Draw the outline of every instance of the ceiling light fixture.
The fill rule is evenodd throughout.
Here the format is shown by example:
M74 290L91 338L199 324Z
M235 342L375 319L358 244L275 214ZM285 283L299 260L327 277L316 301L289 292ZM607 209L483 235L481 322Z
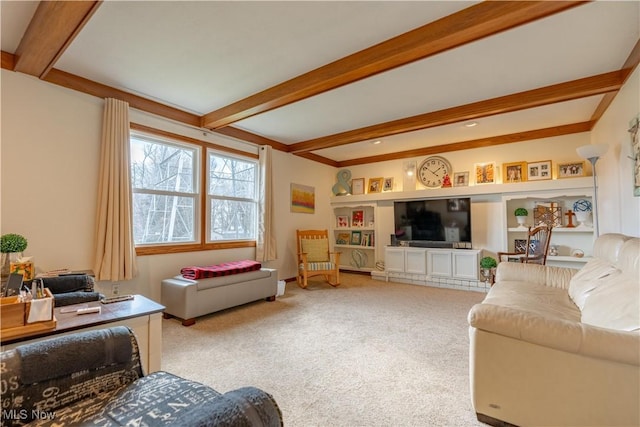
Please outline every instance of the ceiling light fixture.
M371 144L376 145L381 144L382 142L382 140L374 140L376 141L371 141Z
M464 125L465 127L469 128L474 127L478 125L478 123L474 121L475 122L469 122Z

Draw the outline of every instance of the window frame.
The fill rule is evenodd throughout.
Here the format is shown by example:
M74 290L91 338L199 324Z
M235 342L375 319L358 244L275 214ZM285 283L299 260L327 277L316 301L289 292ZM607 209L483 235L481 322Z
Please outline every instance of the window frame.
M211 149L240 159L246 159L250 161L257 161L259 155L208 142L178 134L131 122L130 127L130 133L134 133L152 138L164 139L176 143L184 143L198 147L200 151L199 160L199 175L198 180L199 184L198 205L199 213L197 221L198 234L194 243L185 243L175 244L171 243L136 245L136 254L140 256L175 253L255 247L257 240L240 240L208 241L208 190L206 186L208 182L208 157L207 150ZM260 197L256 192L256 198Z
M206 199L206 205L204 211L207 215L205 219L206 224L205 233L206 238L205 243L210 244L251 240L254 241L257 239L258 227L258 211L259 197L258 193L259 189L259 164L257 160L249 158L246 156L241 156L228 153L212 148L207 148L205 152L206 160L206 180L202 191L205 195ZM254 203L254 239L232 239L220 241L216 240L211 240L211 221L209 215L211 211L211 202L215 200L235 201L246 202ZM216 156L253 164L255 168L255 176L253 192L254 196L253 198L214 195L209 193L210 185L210 160L212 154Z

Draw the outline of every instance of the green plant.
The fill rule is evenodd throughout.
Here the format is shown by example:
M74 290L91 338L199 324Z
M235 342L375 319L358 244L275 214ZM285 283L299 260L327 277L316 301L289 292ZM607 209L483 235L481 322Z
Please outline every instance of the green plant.
M27 247L28 244L27 239L20 235L11 233L0 236L0 252L5 253L23 252Z
M484 257L480 260L480 264L481 268L488 269L497 267L497 262L495 258L489 256L485 257Z
M515 216L527 216L528 214L528 213L527 209L523 208L519 207L521 208L517 208L514 213Z

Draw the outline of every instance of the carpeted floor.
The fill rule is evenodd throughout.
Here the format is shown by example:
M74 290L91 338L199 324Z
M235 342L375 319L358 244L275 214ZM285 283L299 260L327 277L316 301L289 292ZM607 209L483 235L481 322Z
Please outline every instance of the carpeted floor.
M261 301L200 318L194 326L184 327L175 319L163 320L163 370L209 385L222 393L245 385L257 386L272 394L280 406L287 426L482 426L476 419L470 400L468 373L468 327L466 316L472 305L481 301L486 294L377 281L363 275L341 274L342 286L333 288L319 279L311 281L307 290L300 289L294 282L287 283L286 294L272 303Z

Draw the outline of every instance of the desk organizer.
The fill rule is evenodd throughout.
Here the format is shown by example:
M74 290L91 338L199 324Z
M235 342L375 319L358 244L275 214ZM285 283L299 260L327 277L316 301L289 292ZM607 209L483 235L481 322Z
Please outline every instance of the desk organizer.
M56 325L56 320L54 316L54 305L53 296L49 289L44 288L46 297L33 303L35 309L36 305L48 305L46 311L41 313L31 313L32 309L32 301L20 302L18 296L4 297L0 299L0 333L3 341L16 338L20 338L55 329Z

